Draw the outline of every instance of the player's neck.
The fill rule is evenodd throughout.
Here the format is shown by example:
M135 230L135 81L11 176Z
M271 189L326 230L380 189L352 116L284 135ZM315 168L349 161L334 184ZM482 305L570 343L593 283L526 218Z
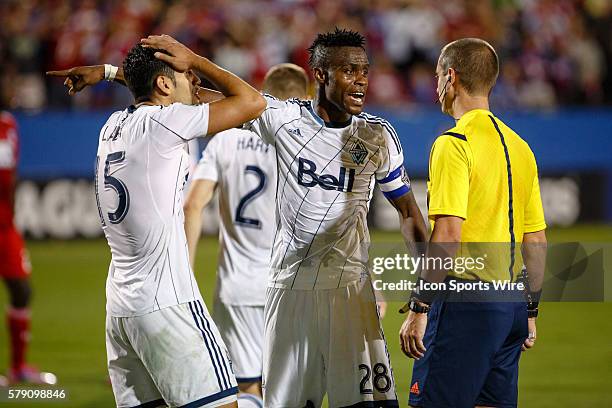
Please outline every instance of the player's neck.
M137 99L135 104L136 106L151 105L155 106L156 105L167 106L171 105L174 101L170 97L163 95L158 94L154 93L149 97Z
M317 94L313 101L313 108L316 113L321 119L327 123L341 123L349 121L351 119L351 115L348 113L340 110L326 99L325 97Z
M487 96L472 96L463 94L459 96L453 101L452 112L452 116L455 120L459 120L464 114L470 111L477 109L489 110L489 102Z

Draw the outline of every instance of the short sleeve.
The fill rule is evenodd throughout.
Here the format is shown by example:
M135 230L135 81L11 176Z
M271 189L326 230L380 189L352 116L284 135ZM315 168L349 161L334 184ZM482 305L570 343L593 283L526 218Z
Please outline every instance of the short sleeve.
M546 226L540 192L539 182L537 172L536 172L532 186L532 190L525 211L524 232L529 233L544 230Z
M180 103L174 103L161 109L150 116L151 121L151 125L155 130L155 127L163 128L166 132L159 132L159 134L165 135L171 141L180 144L198 137L202 137L206 136L208 130L209 116L209 104L193 105L187 105Z
M278 129L283 126L284 123L289 121L292 119L287 119L291 114L292 106L288 102L279 100L269 95L264 95L267 105L263 113L253 121L245 123L243 128L255 132L266 144L274 144Z
M404 160L402 148L399 139L395 130L388 122L384 121L382 125L385 146L382 152L383 158L379 167L376 173L376 180L384 196L389 200L393 200L409 192L411 188L409 179L404 167Z
M428 207L428 215L431 220L437 215L448 215L460 217L466 220L467 216L469 186L470 162L467 141L451 136L440 136L432 147L429 166Z
M220 142L224 135L218 134L210 139L204 150L201 158L197 165L193 175L193 180L203 179L218 182L219 178L220 159L221 152L219 147L221 143Z

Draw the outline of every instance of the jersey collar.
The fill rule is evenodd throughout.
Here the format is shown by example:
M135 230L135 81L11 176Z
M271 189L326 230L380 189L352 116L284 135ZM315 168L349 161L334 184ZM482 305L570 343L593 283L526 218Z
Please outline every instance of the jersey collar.
M346 121L342 122L327 122L322 119L316 112L313 108L312 101L308 101L308 104L306 105L307 109L311 114L316 121L321 125L325 127L332 128L342 128L346 127L352 123L353 115Z
M464 123L465 122L470 120L475 116L479 114L489 115L493 115L492 114L489 110L483 109L473 109L463 114L456 123L456 127Z

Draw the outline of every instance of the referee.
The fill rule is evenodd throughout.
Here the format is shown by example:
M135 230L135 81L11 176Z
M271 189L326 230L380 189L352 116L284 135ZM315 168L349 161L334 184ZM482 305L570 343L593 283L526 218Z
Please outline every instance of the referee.
M490 112L488 98L499 73L499 60L494 48L482 39L468 38L451 42L442 49L436 69L438 98L444 112L456 119L456 126L438 137L432 147L429 164L428 206L432 232L428 248L428 257L456 257L470 252L476 244L491 249L486 269L471 268L458 270L457 265L447 270L423 269L418 286L426 289L413 291L409 302L401 311L410 311L400 331L400 340L403 352L415 360L409 398L410 406L429 408L517 407L518 363L521 352L534 346L536 335L536 320L544 270L546 248L545 223L541 201L535 157L525 141ZM452 292L437 293L427 289L428 283L441 281L471 283L501 281L524 282L526 289L510 299L496 297L509 294L477 291L462 296Z

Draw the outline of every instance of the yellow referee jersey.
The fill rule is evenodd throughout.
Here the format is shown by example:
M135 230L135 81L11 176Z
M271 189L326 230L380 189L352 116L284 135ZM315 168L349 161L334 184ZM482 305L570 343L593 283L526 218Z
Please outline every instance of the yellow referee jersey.
M540 231L546 228L540 194L536 161L533 153L527 143L517 134L487 110L477 109L466 113L457 121L456 126L437 138L430 153L428 187L428 213L433 229L436 215L453 215L464 219L461 237L462 243L507 243L487 245L488 267L484 270L471 270L460 273L455 272L451 274L462 278L487 280L500 279L516 279L522 267L520 248L524 233Z

